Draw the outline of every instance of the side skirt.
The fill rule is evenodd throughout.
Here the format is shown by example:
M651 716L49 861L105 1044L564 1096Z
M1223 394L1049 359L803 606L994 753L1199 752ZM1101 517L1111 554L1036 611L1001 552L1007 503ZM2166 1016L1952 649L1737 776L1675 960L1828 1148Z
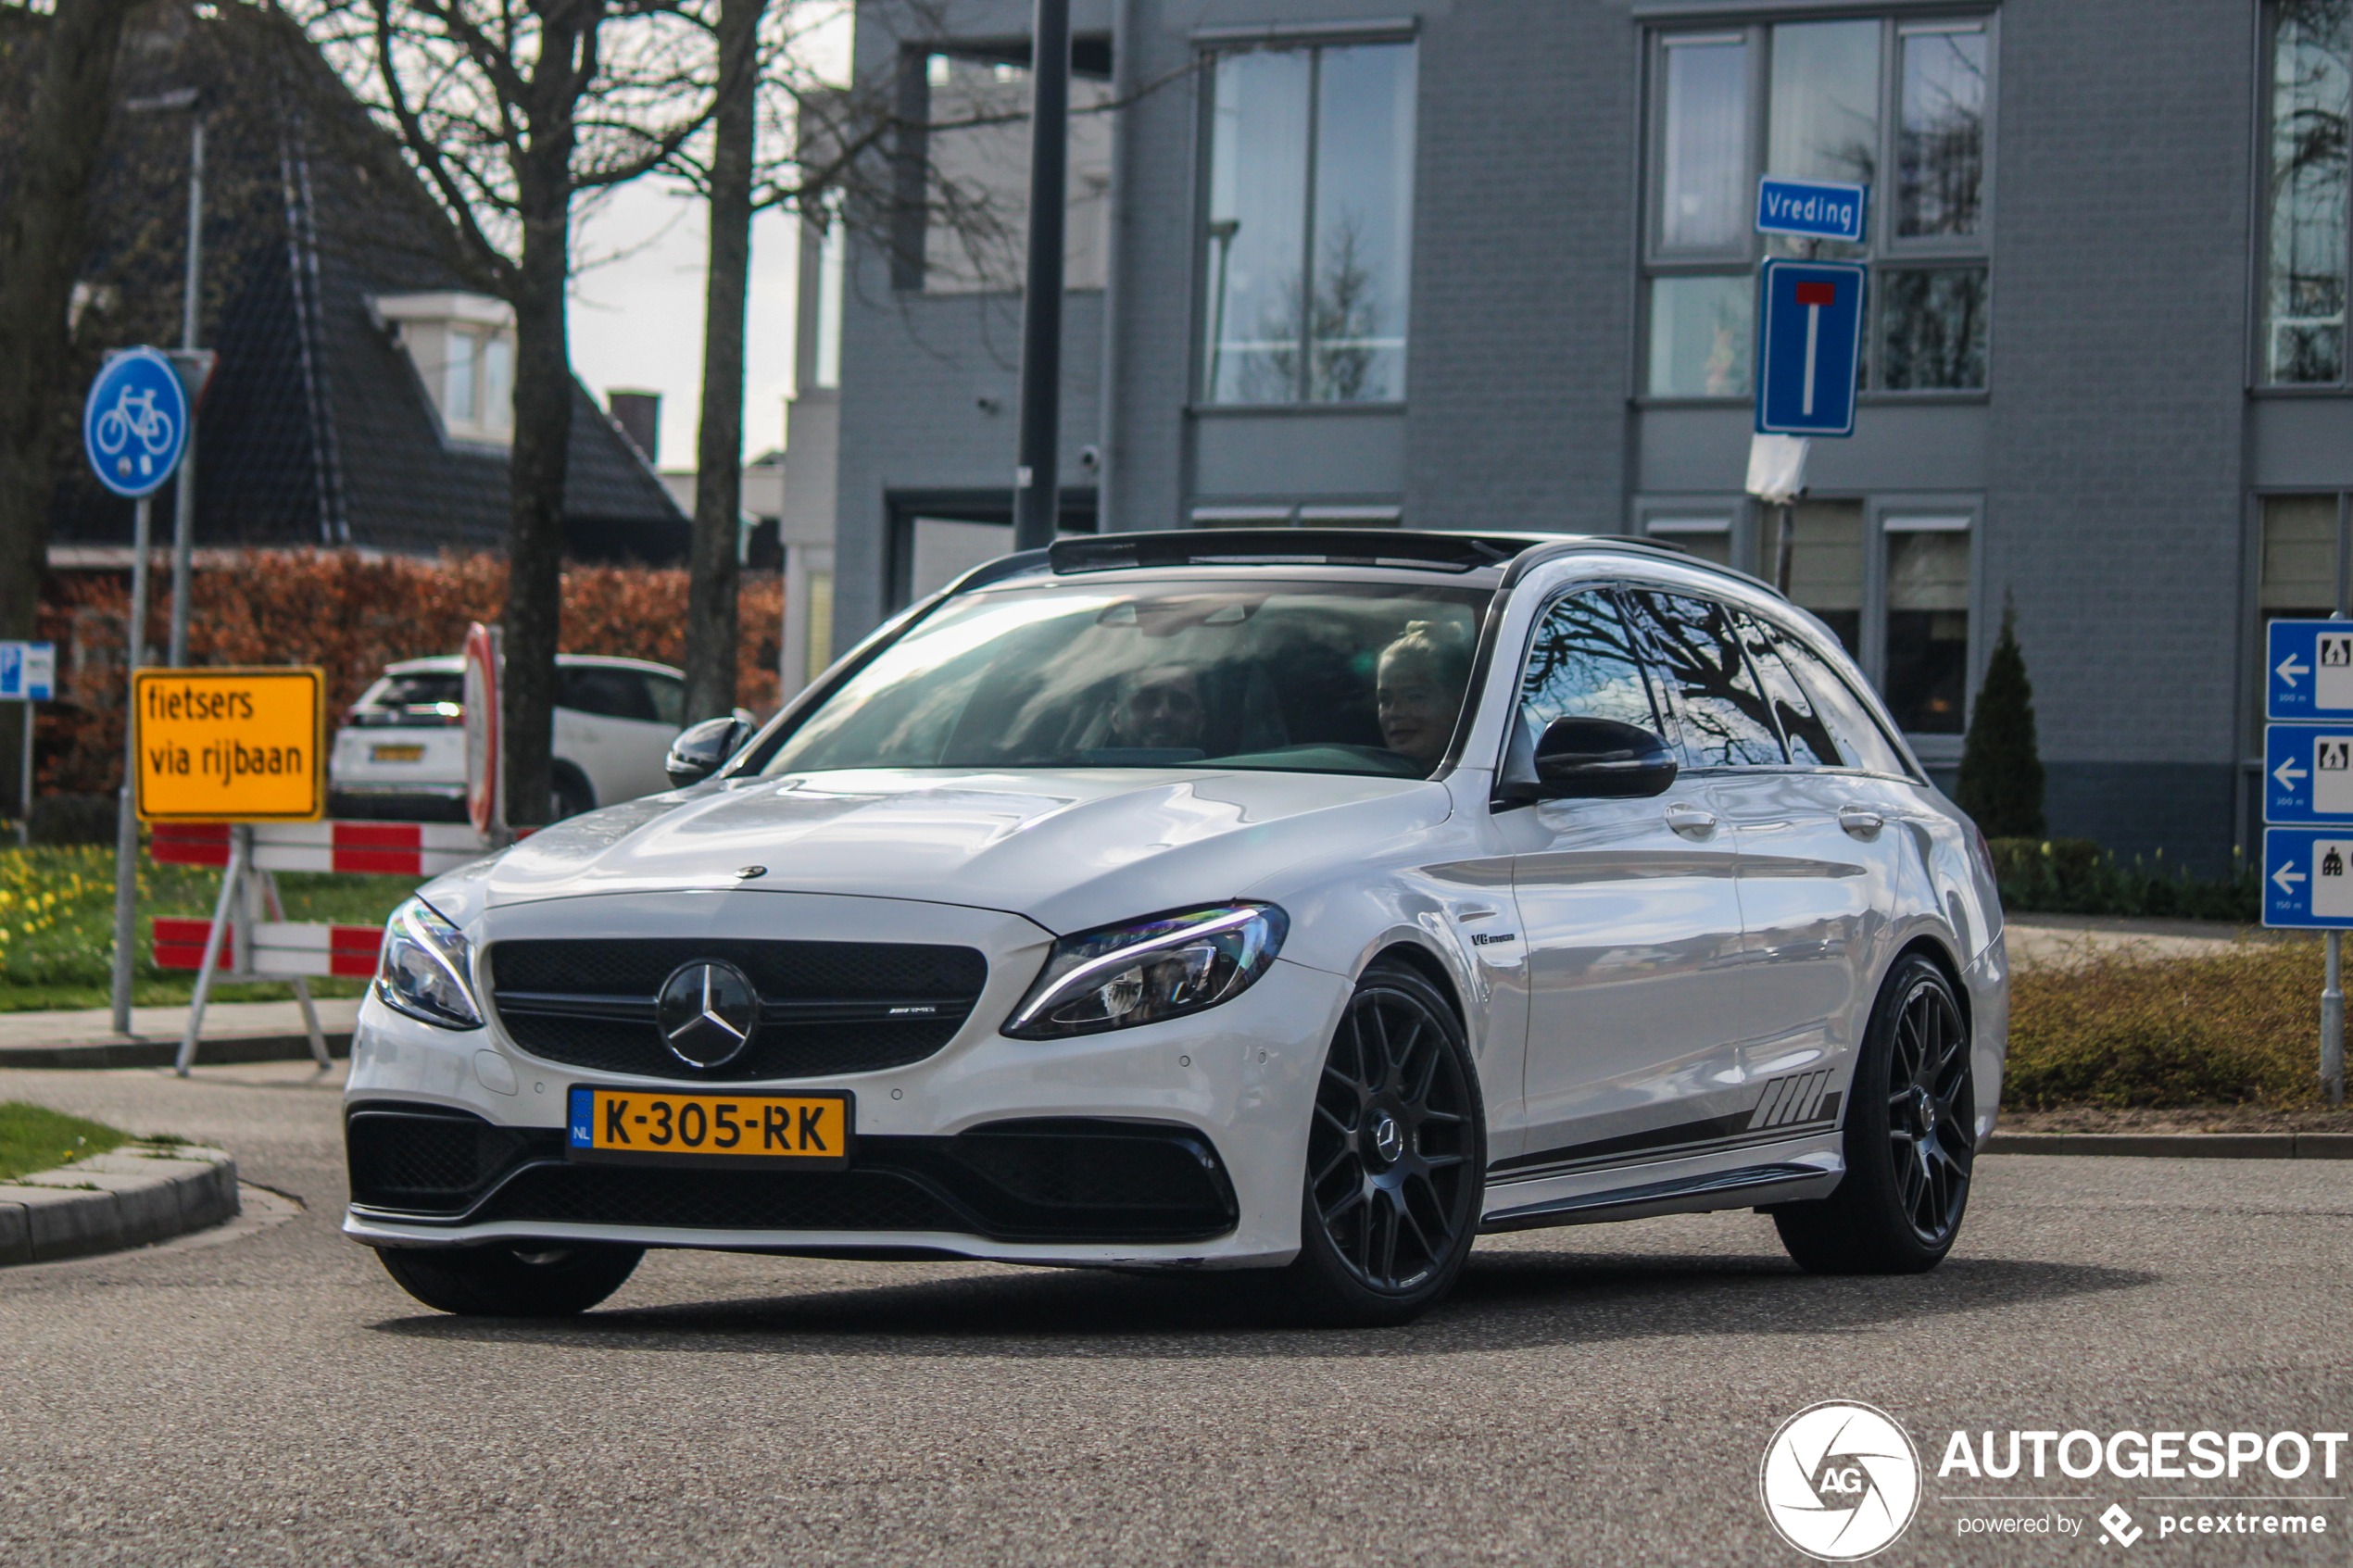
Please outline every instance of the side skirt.
M1778 1163L1747 1167L1554 1199L1491 1213L1481 1222L1480 1234L1494 1234L1527 1229L1631 1220L1672 1213L1700 1211L1801 1200L1828 1195L1843 1174L1843 1169L1827 1171L1817 1165Z

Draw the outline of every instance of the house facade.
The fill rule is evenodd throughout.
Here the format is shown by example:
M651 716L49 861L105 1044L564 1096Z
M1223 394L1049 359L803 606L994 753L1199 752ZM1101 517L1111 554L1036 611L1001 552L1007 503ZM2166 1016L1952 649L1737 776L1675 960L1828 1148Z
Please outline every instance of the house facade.
M2035 683L2051 831L2219 870L2255 822L2262 619L2331 608L2343 563L2338 495L2353 488L2353 393L2345 344L2353 45L2344 0L2008 0L1994 5L1837 0L1455 0L1370 7L1340 0L1078 0L1079 63L1102 84L1100 185L1075 135L1073 196L1099 204L1100 265L1074 268L1066 307L1063 476L1066 528L1343 524L1650 534L1771 577L1779 520L1744 495L1757 264L1803 248L1754 232L1756 182L1766 173L1869 184L1867 241L1816 249L1870 269L1858 416L1852 438L1818 441L1792 524L1789 591L1843 636L1932 769L1950 782L1972 695L2007 610ZM962 563L1003 549L1013 456L1019 296L942 265L938 200L843 228L830 307L838 647ZM899 79L901 107L970 102L964 83L1026 70L1026 5L869 1L859 15L860 70ZM897 148L902 193L952 165L914 132Z

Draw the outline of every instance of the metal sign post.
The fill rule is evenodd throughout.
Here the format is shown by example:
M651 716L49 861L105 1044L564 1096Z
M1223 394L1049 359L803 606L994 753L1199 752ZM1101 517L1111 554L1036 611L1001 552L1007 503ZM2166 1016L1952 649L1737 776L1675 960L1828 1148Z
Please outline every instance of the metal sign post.
M2265 738L2263 924L2270 928L2319 929L2325 933L2319 1071L2332 1106L2344 1103L2343 931L2353 926L2353 620L2348 620L2347 579L2340 571L2336 616L2325 621L2273 621L2267 625L2267 722ZM2347 497L2340 497L2340 536L2346 532Z
M44 642L0 641L0 700L18 700L22 706L22 750L18 836L20 848L29 847L29 831L34 794L34 703L54 700L55 645Z
M192 421L190 399L181 376L170 360L153 348L140 347L111 354L92 384L82 424L85 453L99 482L113 493L134 500L132 579L124 653L129 685L144 657L150 545L150 496L170 478L184 450ZM117 1034L130 1033L136 913L137 824L132 791L139 752L135 697L127 690L124 723L124 775L119 801L114 947L110 986L113 1027Z
M1810 436L1844 437L1853 434L1867 270L1857 264L1773 259L1766 261L1759 273L1754 428L1745 489L1775 510L1772 581L1786 595L1793 565L1793 501L1804 491ZM1768 176L1759 182L1755 230L1820 239L1860 241L1866 232L1867 186L1781 180Z

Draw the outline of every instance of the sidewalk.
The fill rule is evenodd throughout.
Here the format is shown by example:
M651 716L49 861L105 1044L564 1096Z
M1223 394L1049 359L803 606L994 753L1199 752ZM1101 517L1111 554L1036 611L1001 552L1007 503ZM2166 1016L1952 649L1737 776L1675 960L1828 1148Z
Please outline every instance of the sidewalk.
M130 1035L115 1034L107 1009L74 1010L0 1013L0 1068L125 1068L172 1064L185 1031L189 1009L181 1005L133 1008ZM208 1005L196 1060L208 1064L306 1059L310 1053L298 1002L220 1002ZM359 998L318 999L314 1004L331 1055L346 1056L359 1005Z
M2242 942L2287 940L2296 934L2215 922L2037 913L2023 913L2006 917L2007 951L2015 968L2059 967L2119 951L2147 959L2209 956L2227 952Z

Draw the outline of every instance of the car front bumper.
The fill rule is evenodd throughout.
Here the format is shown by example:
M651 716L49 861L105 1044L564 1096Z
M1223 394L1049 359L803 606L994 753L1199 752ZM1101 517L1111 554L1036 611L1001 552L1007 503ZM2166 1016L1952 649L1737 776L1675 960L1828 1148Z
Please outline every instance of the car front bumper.
M354 1195L344 1231L371 1247L439 1246L534 1237L743 1250L938 1254L1026 1262L1218 1267L1280 1265L1297 1252L1305 1145L1321 1058L1350 992L1346 978L1280 960L1236 1000L1181 1020L1061 1041L1010 1040L996 1028L1038 972L1051 938L1018 917L941 905L734 891L720 894L605 896L500 910L500 938L554 929L571 935L702 932L968 943L989 957L990 974L974 1011L946 1046L923 1060L882 1071L720 1084L585 1071L524 1052L496 1021L471 1032L442 1031L367 998L356 1028L346 1105L353 1129L385 1116L441 1117L439 1148L476 1150L478 1179L425 1208L384 1202L365 1130L354 1135ZM575 1164L563 1152L566 1107L573 1085L751 1094L844 1092L854 1097L856 1131L849 1171L809 1173ZM473 1117L472 1139L450 1129Z

